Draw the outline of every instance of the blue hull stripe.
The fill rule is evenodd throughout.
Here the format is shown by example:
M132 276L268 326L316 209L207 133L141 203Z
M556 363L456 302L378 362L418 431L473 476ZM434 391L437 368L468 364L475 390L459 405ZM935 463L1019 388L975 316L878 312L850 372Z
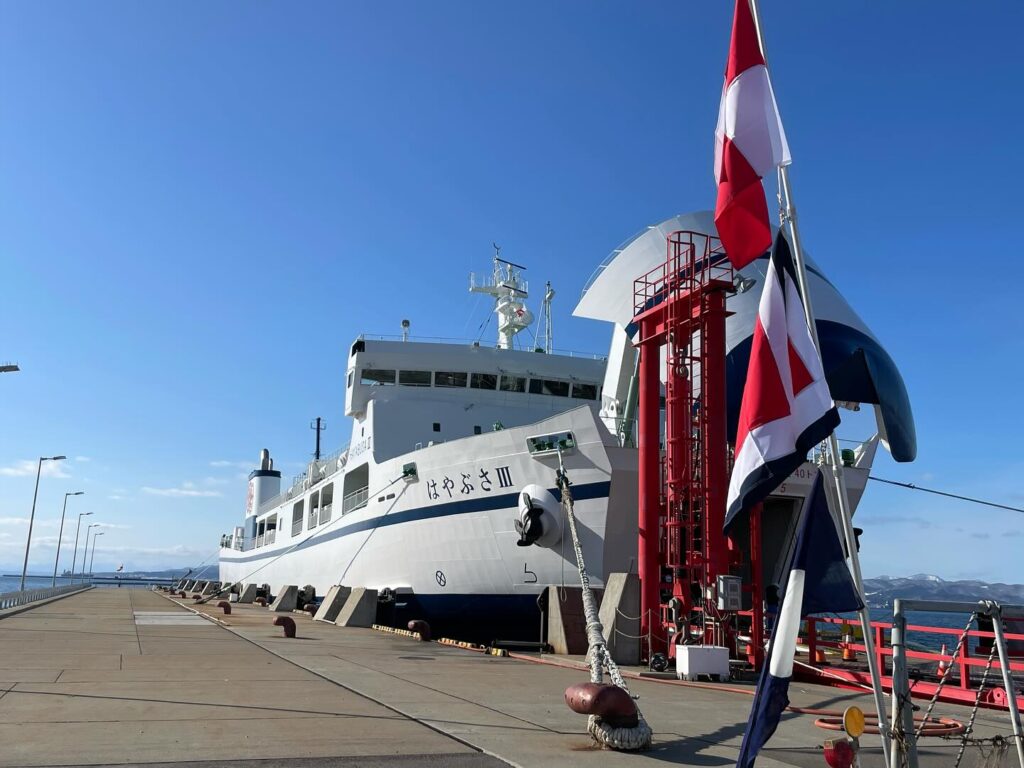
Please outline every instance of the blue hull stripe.
M374 528L384 527L416 521L509 508L517 508L520 492L515 492L450 502L396 512L357 522L320 535L315 535L303 541L291 551L296 552L338 538ZM610 481L603 481L573 486L573 500L578 501L608 497L610 490ZM222 558L221 562L229 564L246 563L279 555L289 548L283 547L278 549L240 558ZM551 487L550 491L560 502L560 490Z

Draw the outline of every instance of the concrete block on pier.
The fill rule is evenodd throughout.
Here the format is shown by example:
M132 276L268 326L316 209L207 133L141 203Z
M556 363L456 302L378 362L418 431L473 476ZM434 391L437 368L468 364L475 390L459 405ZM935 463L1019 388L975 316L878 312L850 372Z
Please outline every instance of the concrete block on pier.
M192 592L201 594L206 587L210 582L203 580L197 580L193 585Z
M582 600L582 589L578 587L567 587L549 586L547 595L548 613L547 641L553 648L555 654L585 654L588 649L586 630L586 621ZM604 591L596 588L592 590L599 605Z
M334 623L344 606L352 591L350 587L340 585L336 585L331 587L314 616L313 620Z
M251 583L243 585L237 602L245 604L245 603L252 604L255 598L257 591L257 585L254 583Z
M370 627L375 623L377 607L377 590L358 587L352 589L349 595L334 622L337 626L352 627Z
M270 611L288 613L297 608L298 588L296 585L286 585L281 588L276 597L269 607Z
M182 591L190 592L193 588L196 583L196 580L186 580L183 586L181 587Z
M640 632L640 585L637 573L612 573L607 577L603 597L600 604L599 618L603 626L608 649L613 659L618 663L624 665L635 665L640 664L641 642L638 636Z
M207 583L201 593L205 596L214 594L220 591L220 582L214 582L212 581Z

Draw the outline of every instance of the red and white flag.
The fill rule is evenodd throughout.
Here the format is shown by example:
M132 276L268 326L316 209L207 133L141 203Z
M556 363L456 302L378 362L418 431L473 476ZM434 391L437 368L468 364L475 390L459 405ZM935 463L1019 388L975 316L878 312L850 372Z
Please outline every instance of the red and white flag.
M804 312L794 264L787 240L780 230L776 237L759 305L738 422L735 459L729 486L725 527L729 527L735 518L766 498L805 460L809 449L828 437L841 421L828 388L821 360L814 345Z
M735 268L742 268L766 252L771 244L771 232L762 178L777 167L792 161L748 0L736 0L734 18L724 85L716 131L715 158L715 175L718 186L715 221L724 250Z

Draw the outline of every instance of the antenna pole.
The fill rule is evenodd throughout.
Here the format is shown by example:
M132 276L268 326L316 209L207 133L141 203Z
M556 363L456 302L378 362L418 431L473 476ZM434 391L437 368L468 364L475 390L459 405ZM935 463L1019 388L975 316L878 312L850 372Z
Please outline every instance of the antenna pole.
M314 422L311 421L310 428L316 432L316 439L314 459L319 462L321 455L321 433L326 430L326 426L321 417L316 417Z

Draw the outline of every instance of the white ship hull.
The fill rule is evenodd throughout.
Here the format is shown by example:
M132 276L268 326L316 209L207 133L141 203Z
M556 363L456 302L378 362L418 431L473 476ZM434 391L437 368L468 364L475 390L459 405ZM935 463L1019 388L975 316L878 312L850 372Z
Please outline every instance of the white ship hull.
M574 553L567 536L552 546L517 546L520 536L515 527L520 494L529 484L548 489L555 495L556 454L536 455L527 450L528 436L571 431L578 447L562 456L571 481L585 559L593 582L600 587L607 572L635 569L636 515L636 453L618 446L591 407L583 406L529 426L506 429L424 448L369 467L369 495L367 505L292 538L286 524L275 532L273 543L244 551L221 549L220 581L268 584L275 592L286 584L314 586L320 595L336 584L394 590L428 619L441 620L471 612L490 615L536 613L536 598L547 586L578 583ZM414 461L418 476L402 480L403 467ZM338 480L347 469L309 489L307 496L331 479ZM280 506L283 516L297 496Z

